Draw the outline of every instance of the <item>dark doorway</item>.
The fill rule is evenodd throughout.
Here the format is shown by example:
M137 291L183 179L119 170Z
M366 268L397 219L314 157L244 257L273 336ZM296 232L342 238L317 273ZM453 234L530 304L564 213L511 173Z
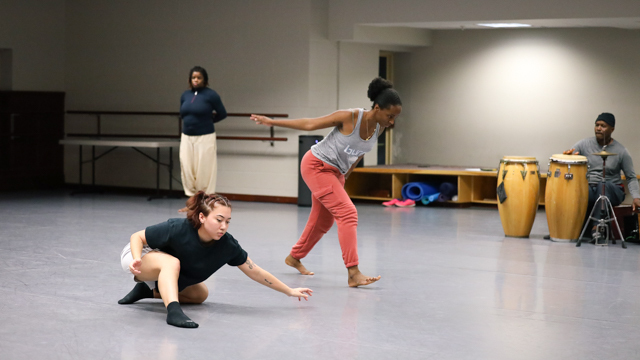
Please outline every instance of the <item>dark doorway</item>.
M383 165L387 164L387 147L390 129L388 129L382 136L378 137L377 148L377 165ZM389 80L390 74L391 58L392 54L385 52L381 52L379 59L379 67L378 76Z

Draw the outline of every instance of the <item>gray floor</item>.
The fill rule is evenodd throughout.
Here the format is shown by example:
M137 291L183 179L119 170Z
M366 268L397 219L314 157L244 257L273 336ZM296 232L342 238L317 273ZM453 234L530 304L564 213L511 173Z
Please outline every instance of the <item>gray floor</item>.
M546 214L538 212L531 239L504 238L497 210L484 208L456 209L436 208L388 209L378 205L358 204L360 268L368 275L383 275L380 282L367 288L349 289L334 227L304 262L317 275L302 277L282 262L303 228L309 209L293 205L235 202L231 230L254 261L292 287L311 287L315 293L309 302L300 302L255 283L234 267L225 267L207 281L211 297L202 305L184 306L185 313L201 325L197 330L181 329L166 325L163 303L150 299L126 307L115 302L134 286L119 264L119 253L133 232L175 216L183 200L147 200L144 196L92 195L70 196L58 193L0 193L0 359L639 359L640 346L640 246L631 243L626 251L619 246L602 247L555 243L541 239L546 232Z

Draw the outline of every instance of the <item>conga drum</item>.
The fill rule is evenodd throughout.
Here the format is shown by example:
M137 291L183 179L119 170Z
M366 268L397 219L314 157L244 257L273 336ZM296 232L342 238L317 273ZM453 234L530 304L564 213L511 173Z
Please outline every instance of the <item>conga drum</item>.
M551 156L547 176L545 195L545 207L551 240L569 241L577 240L580 235L588 204L587 157L579 155L572 155L556 154Z
M498 186L497 190L498 200L498 208L505 236L528 238L534 221L539 201L539 169L538 162L535 157L509 156L505 156L500 162L500 166L498 170Z

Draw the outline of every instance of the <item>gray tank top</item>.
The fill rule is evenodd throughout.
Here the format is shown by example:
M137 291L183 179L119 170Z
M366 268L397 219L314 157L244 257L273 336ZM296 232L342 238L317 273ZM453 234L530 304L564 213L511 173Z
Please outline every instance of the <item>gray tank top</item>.
M351 134L347 135L342 134L336 126L320 143L311 147L312 154L322 161L339 169L342 174L346 174L358 157L372 150L373 146L377 144L377 140L380 128L378 123L372 137L368 140L363 140L360 136L360 130L364 109L359 109L358 118L355 127Z

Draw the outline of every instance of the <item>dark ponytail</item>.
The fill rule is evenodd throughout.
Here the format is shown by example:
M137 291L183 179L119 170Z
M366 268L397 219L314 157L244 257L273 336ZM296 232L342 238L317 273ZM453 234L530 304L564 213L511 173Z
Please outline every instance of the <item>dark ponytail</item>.
M372 109L377 103L380 109L386 109L392 106L398 105L401 106L402 104L398 92L393 88L393 84L389 81L380 77L376 77L378 78L373 79L369 85L367 93L368 98L373 102Z
M190 223L195 229L199 229L201 225L199 218L199 214L202 213L206 218L217 204L231 208L231 205L228 199L222 195L216 194L207 194L203 191L199 191L186 201L186 206L187 218Z

